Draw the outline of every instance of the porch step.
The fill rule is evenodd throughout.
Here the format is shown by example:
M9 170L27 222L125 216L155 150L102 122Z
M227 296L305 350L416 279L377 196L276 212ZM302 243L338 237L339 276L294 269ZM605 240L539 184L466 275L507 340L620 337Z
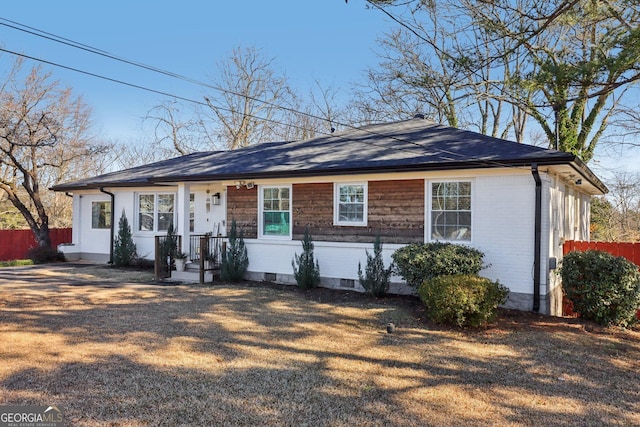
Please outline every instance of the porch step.
M179 272L175 270L171 272L171 280L173 280L185 283L199 283L200 277L199 273L197 269L190 269L188 267L185 271ZM205 283L211 283L213 280L213 274L210 272L205 272L204 277Z

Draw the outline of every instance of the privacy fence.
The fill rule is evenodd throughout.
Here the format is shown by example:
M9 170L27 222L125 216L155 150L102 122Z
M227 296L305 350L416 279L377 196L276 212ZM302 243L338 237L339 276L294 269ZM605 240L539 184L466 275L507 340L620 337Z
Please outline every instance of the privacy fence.
M598 250L609 253L616 256L621 256L632 262L640 267L640 243L597 242L571 241L566 241L563 245L563 254L573 251L577 251ZM573 311L573 304L565 298L563 298L563 315L576 315ZM636 314L637 318L640 319L640 308Z
M628 243L606 242L596 242L574 241L566 241L563 246L563 253L566 254L571 251L575 251L598 250L609 253L616 256L622 256L640 267L640 243Z
M27 251L31 248L37 246L35 239L31 230L0 230L0 261L4 261L20 259L25 259ZM50 233L53 248L62 243L68 243L72 241L72 228L61 228L59 229L51 229Z

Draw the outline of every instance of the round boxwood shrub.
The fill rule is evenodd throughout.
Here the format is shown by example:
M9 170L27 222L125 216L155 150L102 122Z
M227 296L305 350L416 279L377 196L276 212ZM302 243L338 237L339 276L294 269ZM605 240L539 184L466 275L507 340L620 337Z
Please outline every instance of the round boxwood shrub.
M623 257L618 257L603 251L589 250L584 252L574 251L565 255L560 270L563 289L567 298L573 302L574 310L584 318L592 320L602 325L628 326L637 322L636 311L640 306L640 274L637 266Z
M475 275L442 275L424 281L419 290L419 294L426 307L429 316L434 322L456 325L460 327L469 326L477 327L493 321L496 317L498 305L505 303L509 292L507 288L498 282Z
M444 242L425 243L411 244L399 249L392 254L395 272L406 280L407 284L417 289L426 280L442 275L451 275L460 274L477 275L484 266L483 261L484 253L469 246Z

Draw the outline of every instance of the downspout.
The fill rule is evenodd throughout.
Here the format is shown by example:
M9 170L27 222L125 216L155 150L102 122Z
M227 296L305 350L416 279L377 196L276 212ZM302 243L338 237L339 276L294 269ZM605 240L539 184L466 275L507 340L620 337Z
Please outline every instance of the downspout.
M535 183L535 206L534 247L534 261L533 306L532 311L539 312L540 306L540 288L541 278L540 274L541 264L541 234L542 200L542 182L539 174L537 162L531 165L531 170Z
M115 215L115 194L105 190L104 187L100 187L100 192L111 196L111 216L110 239L110 252L108 264L113 264L114 237Z

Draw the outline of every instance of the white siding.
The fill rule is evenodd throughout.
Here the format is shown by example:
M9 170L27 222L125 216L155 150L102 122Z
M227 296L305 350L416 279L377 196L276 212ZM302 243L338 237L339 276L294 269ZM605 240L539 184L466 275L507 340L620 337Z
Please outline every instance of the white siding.
M107 194L98 192L94 193L85 194L74 197L74 202L77 202L77 209L74 205L74 214L78 214L78 223L79 229L73 229L73 242L76 246L74 250L82 253L102 255L102 258L108 259L110 248L110 229L92 229L92 202L110 202L112 198ZM77 223L74 220L74 228ZM115 222L117 223L117 216Z
M324 279L336 279L336 283L341 279L350 279L355 281L355 289L362 289L358 282L358 263L362 264L363 271L367 261L366 251L373 255L373 243L365 243L314 242L314 256L318 261L321 275L323 279L323 284L332 285ZM301 241L296 240L290 241L249 239L245 241L250 262L248 271L255 273L274 273L280 275L293 275L293 268L292 264L295 254L301 255L302 251ZM398 249L403 245L383 244L383 256L386 267L391 264L391 254ZM403 280L398 277L392 277L392 282L398 283ZM294 283L293 278L289 278L288 282Z
M442 180L470 180L472 184L472 239L468 244L485 252L485 261L489 266L480 274L507 285L512 292L526 296L533 293L535 197L535 181L529 168L512 168L503 170L493 169L419 173L368 175L352 176L351 180L362 182L377 180L410 179L424 179L426 192L430 182ZM560 261L562 254L562 242L566 239L589 239L589 197L577 187L541 170L542 188L541 294L543 298L559 286L555 273L549 270L549 257L555 257ZM295 253L301 253L301 243L297 241L278 241L263 239L246 239L250 262L249 271L257 278L262 272L291 277L293 270L291 263ZM357 283L358 262L366 263L365 249L372 251L372 244L316 242L316 254L323 278L353 280ZM109 253L109 230L91 230L91 200L110 200L108 195L95 191L74 193L74 241L82 254ZM204 183L185 187L181 196L188 197L189 193L195 193L195 233L214 231L219 223L224 233L226 195L222 186L232 183ZM124 209L132 228L139 255L149 259L154 256L154 238L157 233L137 231L136 195L143 191L178 193L178 186L157 188L108 189L115 194L115 227ZM178 234L188 235L188 213L178 208L175 214ZM206 198L217 192L221 192L221 204L206 209ZM384 244L384 255L387 266L391 261L391 254L401 246ZM299 182L328 182L340 180L340 177L325 177L315 180L307 176ZM428 237L428 220L430 213L425 210L425 232ZM277 180L278 184L289 185L298 182L291 180ZM425 207L429 204L425 193Z
M534 247L535 182L530 172L520 175L479 177L475 181L475 190L473 211L474 225L472 245L485 253L485 262L491 266L481 274L493 280L498 280L510 288L513 292L532 293L533 280L532 276Z

